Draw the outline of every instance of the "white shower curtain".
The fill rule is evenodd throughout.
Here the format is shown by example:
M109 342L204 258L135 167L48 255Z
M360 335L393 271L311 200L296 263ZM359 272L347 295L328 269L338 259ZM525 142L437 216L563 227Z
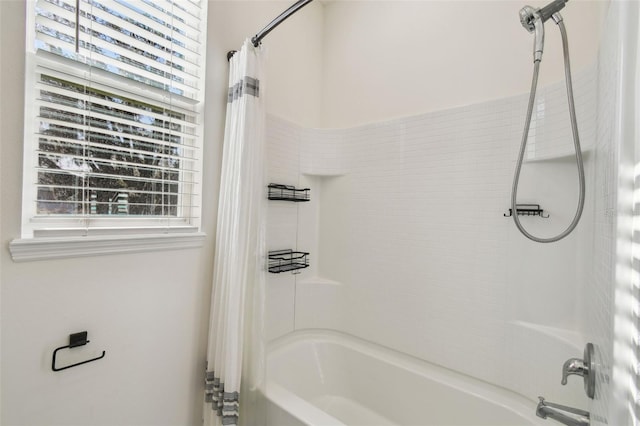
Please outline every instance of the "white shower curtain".
M255 48L248 39L240 50L231 58L228 99L218 214L213 286L206 379L205 404L209 412L205 418L207 425L237 425L240 411L239 403L255 405L258 394L257 389L262 379L264 358L262 339L262 319L265 276L265 257L264 222L266 213L265 192L264 124L265 120L264 98L263 55L262 47Z

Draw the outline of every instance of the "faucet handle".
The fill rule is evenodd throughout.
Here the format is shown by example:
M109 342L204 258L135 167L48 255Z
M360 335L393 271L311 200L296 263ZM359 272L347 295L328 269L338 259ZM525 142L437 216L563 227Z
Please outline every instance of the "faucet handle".
M568 376L571 375L578 375L583 377L585 392L589 398L593 399L595 394L595 378L594 347L592 343L587 343L584 350L584 359L574 358L570 358L563 364L561 385L566 385Z
M562 370L562 376L561 385L567 385L567 379L569 375L578 375L584 377L589 374L589 368L582 359L576 358L569 358L564 364Z

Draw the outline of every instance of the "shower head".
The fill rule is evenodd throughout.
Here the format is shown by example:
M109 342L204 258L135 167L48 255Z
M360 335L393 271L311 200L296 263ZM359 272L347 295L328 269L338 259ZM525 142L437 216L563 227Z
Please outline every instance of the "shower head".
M531 33L535 31L535 22L540 20L538 13L538 11L530 6L525 6L519 11L520 21L524 28Z
M529 6L525 6L520 11L520 22L527 31L534 33L534 62L541 62L544 44L544 24L539 14L539 10L536 10Z
M534 62L541 61L544 42L544 23L550 18L560 11L565 5L568 0L555 0L540 9L535 9L530 6L525 6L519 11L520 21L523 27L528 31L534 33Z

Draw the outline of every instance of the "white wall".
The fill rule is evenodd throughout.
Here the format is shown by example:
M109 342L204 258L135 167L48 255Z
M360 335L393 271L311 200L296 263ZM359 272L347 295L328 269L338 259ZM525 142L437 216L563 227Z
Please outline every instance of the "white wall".
M533 36L523 29L518 19L518 11L526 3L538 8L548 2L542 1L336 1L327 3L325 21L323 127L344 127L501 98L528 91L531 79ZM592 62L596 53L603 6L606 2L572 0L562 12L568 29L573 68L577 70ZM540 80L543 85L560 79L562 75L562 53L558 29L551 22L547 27L545 49Z
M572 236L557 244L539 246L524 239L501 213L508 208L514 162L521 135L532 68L532 38L519 24L517 2L327 2L325 15L323 127L347 127L339 130L310 131L278 120L270 120L270 152L284 161L269 160L271 176L310 185L316 205L272 206L270 241L287 241L311 252L312 267L298 275L274 277L268 289L269 338L303 328L329 328L344 331L514 390L535 399L539 393L558 402L588 407L579 380L560 387L559 370L564 360L581 354L588 329L584 283L592 263L593 192L589 193L582 223ZM529 153L538 161L526 164L521 182L520 201L539 202L552 216L552 220L523 219L528 228L548 236L561 232L572 219L577 199L576 173L566 103L560 42L555 26L550 24ZM594 147L598 40L605 2L575 2L562 12L568 27L582 141L590 151ZM588 188L594 189L593 153L586 155ZM314 230L318 243L299 237L308 229ZM297 221L298 228L283 225Z
M1 50L2 63L1 110L4 125L0 130L2 187L1 250L2 417L0 422L7 425L105 425L124 424L171 425L200 423L202 375L205 360L208 302L210 292L213 226L215 218L204 216L203 229L209 236L203 249L19 263L12 262L8 249L9 240L20 237L24 89L25 1L3 1L0 30ZM70 333L87 329L91 343L81 350L88 356L106 350L106 357L98 362L57 373L50 371L51 355L54 348L66 344ZM210 210L214 199L216 172L212 169L206 172L204 207ZM215 145L205 149L205 156L215 157Z
M203 231L208 233L204 248L198 249L21 263L13 263L8 250L9 241L20 236L23 126L25 5L23 1L0 1L0 56L2 60L0 71L0 115L3 125L0 129L1 166L0 279L1 285L0 298L2 363L0 423L8 425L200 425L202 416L203 376L205 362L221 150L227 89L227 50L238 48L245 37L252 35L288 6L289 2L211 2L209 6L210 31L208 41L203 192ZM307 125L315 125L319 119L321 83L317 56L302 46L302 40L317 45L312 49L321 50L322 7L319 3L308 7L266 41L273 57L268 71L274 96L270 96L269 111ZM88 329L91 342L85 349L90 356L103 349L107 352L104 360L55 374L50 368L52 349L66 343L69 333ZM305 64L296 68L281 67L279 59L297 55ZM290 91L288 87L300 87L306 90Z

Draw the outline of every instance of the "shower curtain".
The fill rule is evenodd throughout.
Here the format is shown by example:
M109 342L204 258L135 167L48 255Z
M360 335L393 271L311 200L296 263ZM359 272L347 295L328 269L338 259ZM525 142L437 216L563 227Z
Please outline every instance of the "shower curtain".
M264 153L264 132L265 112L264 107L263 50L246 40L241 50L231 58L229 86L218 213L214 273L205 392L206 425L238 425L241 404L254 407L259 396L257 389L262 380L264 357L262 338L262 322L265 275L265 251L264 224L266 212ZM243 424L252 424L249 419L243 418Z

